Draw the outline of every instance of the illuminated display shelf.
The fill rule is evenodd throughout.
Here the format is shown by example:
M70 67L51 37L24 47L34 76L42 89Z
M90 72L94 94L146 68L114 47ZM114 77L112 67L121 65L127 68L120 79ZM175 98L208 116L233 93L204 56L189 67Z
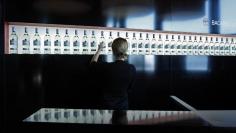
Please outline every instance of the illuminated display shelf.
M145 30L122 28L99 27L91 26L62 25L56 24L25 23L18 22L5 22L5 54L71 54L90 55L95 53L99 44L103 43L105 44L102 53L106 55L112 54L111 47L112 42L115 38L120 37L126 38L129 43L128 55L187 55L222 56L236 56L236 36L232 35L210 34L183 32L158 31L156 30Z

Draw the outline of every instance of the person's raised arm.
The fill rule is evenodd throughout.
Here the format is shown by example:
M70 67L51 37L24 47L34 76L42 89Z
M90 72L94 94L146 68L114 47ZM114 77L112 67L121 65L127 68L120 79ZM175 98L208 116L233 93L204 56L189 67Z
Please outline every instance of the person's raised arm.
M104 44L102 42L99 46L97 51L92 58L90 63L95 62L97 62L101 51L102 51Z

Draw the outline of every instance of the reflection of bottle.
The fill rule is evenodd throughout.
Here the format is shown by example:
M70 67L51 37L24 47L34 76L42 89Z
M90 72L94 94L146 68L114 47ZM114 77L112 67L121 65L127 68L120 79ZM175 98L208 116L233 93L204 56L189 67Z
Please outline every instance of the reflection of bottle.
M229 38L226 38L225 47L224 46L225 54L226 55L230 55L230 45L228 39Z
M198 47L197 36L194 37L193 48L193 53L194 55L198 55Z
M95 36L95 32L93 31L92 30L92 35L90 41L90 47L91 53L89 54L95 54L95 53L97 49L97 41Z
M152 55L156 55L157 53L157 44L155 36L155 35L154 33L151 41L151 53Z
M170 54L172 55L176 55L176 44L175 39L173 34L171 39L170 46Z
M182 53L181 49L182 51L182 46L181 48L182 44L181 39L179 34L178 36L177 45L176 43L177 47L176 45L176 50L177 54L176 52L177 55L181 55Z
M31 53L30 52L30 36L29 36L27 27L25 27L25 32L23 36L22 43L22 53L27 54Z
M202 40L202 36L200 36L198 48L198 54L200 55L204 55L204 45Z
M88 39L87 32L88 31L84 30L84 33L82 41L82 54L88 54L88 48L89 50L88 46L89 47L88 43L89 45Z
M163 55L164 53L163 45L162 36L163 35L159 34L158 43L157 54L159 55Z
M186 36L184 36L182 44L182 55L187 55L187 45Z
M187 46L187 53L188 55L192 55L193 51L192 46L193 46L192 37L190 35L189 38Z
M76 30L75 30L75 34L73 38L73 54L79 54L80 52L80 43L78 35L78 31Z
M146 34L145 47L144 45L145 49L145 54L149 55L150 53L150 42L148 33Z
M213 37L210 38L210 43L209 44L210 50L209 51L210 55L214 55L215 51L214 46Z
M44 38L44 53L47 54L51 54L51 37L50 37L48 28L46 28L46 34Z
M108 54L112 54L112 43L113 41L112 32L110 31L108 39Z
M104 31L101 31L101 36L99 40L101 41L99 41L100 43L98 44L103 44L103 48L101 54L107 54L107 45L104 35Z
M68 29L65 30L64 42L64 46L63 53L66 54L70 54L70 38L68 34Z
M15 31L15 27L12 27L12 31L10 37L10 53L14 53L14 54L18 53L18 36L17 36Z
M56 28L56 33L55 37L54 41L55 39L54 44L54 53L57 54L61 54L61 38L59 32L58 28L57 30Z
M131 54L138 54L137 49L137 40L134 32L133 35L133 36L131 44Z
M144 43L142 37L142 33L140 33L140 36L138 44L138 54L144 54Z
M166 38L164 44L164 55L170 55L170 43L168 37L168 35L166 35Z
M215 43L214 47L215 53L214 51L215 55L219 55L220 54L220 50L218 38L217 37Z
M224 47L225 47L224 38L221 38L220 45L219 44L220 48L220 55L224 55L225 54Z
M209 50L210 50L208 41L208 37L205 38L204 47L204 55L209 55Z

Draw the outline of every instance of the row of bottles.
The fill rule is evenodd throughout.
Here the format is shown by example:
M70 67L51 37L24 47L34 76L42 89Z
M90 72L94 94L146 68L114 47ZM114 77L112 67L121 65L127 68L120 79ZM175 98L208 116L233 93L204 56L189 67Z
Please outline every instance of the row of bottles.
M111 110L100 110L80 109L53 109L43 108L38 111L26 119L25 121L32 122L58 122L69 123L73 123L102 124L110 124L111 122L112 115L113 111ZM129 110L128 112L127 110L127 117L129 124L142 124L142 122L147 124L151 122L153 123L162 122L167 122L171 121L187 119L191 119L197 117L192 111L133 111Z
M64 35L60 34L59 30L63 30L62 29L56 28L54 32L56 34L51 34L48 28L44 28L45 32L39 35L38 28L34 28L34 33L30 34L28 31L28 27L24 27L24 31L21 35L17 34L15 27L12 27L10 34L10 47L9 45L10 54L94 54L96 51L99 44L103 43L104 47L102 53L103 54L112 54L111 46L114 39L118 37L122 37L128 39L129 45L128 54L141 55L204 55L216 55L236 56L236 38L230 37L224 37L192 35L156 33L133 32L119 31L114 31L79 29L73 29L69 34L68 29L63 29ZM80 30L81 34L78 34ZM73 30L73 34L71 33Z

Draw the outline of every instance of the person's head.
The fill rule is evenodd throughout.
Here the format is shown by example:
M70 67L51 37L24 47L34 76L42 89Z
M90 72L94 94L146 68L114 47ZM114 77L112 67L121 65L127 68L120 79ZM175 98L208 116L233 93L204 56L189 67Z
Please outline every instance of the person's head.
M128 43L126 39L122 38L118 37L120 38L116 38L113 42L112 45L112 49L113 53L117 59L127 59Z

